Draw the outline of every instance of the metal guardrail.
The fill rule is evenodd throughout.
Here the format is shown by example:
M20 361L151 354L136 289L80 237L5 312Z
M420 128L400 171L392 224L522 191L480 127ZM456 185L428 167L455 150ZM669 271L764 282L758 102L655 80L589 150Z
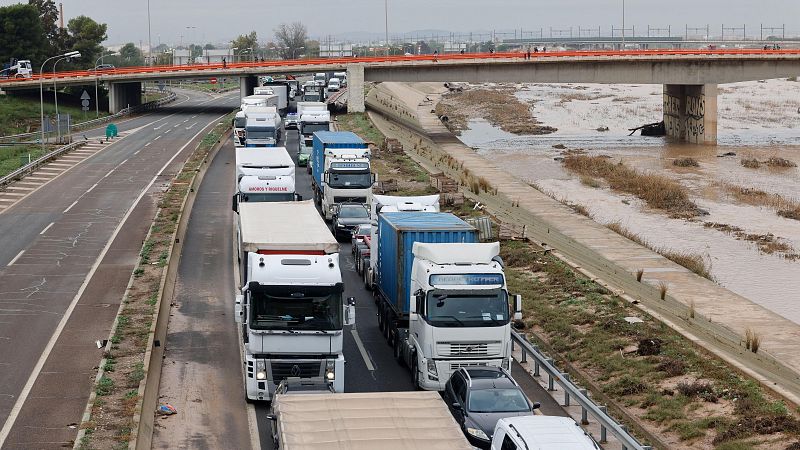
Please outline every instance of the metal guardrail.
M627 431L626 427L613 419L606 411L606 407L598 405L588 397L587 391L576 386L570 379L569 375L560 371L554 364L554 360L543 354L538 347L532 344L522 335L512 330L512 346L519 345L522 353L522 358L520 362L525 363L528 357L533 357L534 369L533 376L538 377L543 369L548 374L548 390L553 391L556 383L564 390L564 406L569 406L573 400L581 406L581 423L588 424L590 416L600 424L601 430L600 443L607 442L607 435L609 431L622 445L624 450L652 450L652 447L643 445Z
M0 178L0 190L4 189L7 185L21 178L22 176L35 170L42 165L86 143L89 140L83 140L70 143L60 147L48 153L4 176ZM90 123L94 125L128 114L152 110L172 101L176 98L176 93L169 91L169 95L157 100L140 105L124 109L115 115L105 117L82 123L81 126ZM39 135L39 132L29 134Z
M129 114L152 110L153 109L175 100L178 95L172 91L167 91L168 95L163 98L137 106L126 108L115 114L94 119L72 125L71 131L80 131L115 119ZM41 135L41 131L10 135L0 136L0 141L4 142L9 140L16 141L21 141L27 138L31 138L38 142L38 139ZM147 88L148 91L153 91L156 89ZM54 132L46 132L51 134Z

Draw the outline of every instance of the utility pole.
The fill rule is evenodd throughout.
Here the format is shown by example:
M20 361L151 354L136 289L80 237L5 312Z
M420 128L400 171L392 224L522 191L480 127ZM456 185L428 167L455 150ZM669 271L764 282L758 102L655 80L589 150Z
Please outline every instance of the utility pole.
M388 0L385 0L385 36L387 48L387 56L389 55L390 51L389 37L388 28Z
M622 0L622 49L624 52L625 48L625 0Z
M148 66L153 66L152 59L152 47L151 30L150 7L150 0L148 0L147 3L148 28Z

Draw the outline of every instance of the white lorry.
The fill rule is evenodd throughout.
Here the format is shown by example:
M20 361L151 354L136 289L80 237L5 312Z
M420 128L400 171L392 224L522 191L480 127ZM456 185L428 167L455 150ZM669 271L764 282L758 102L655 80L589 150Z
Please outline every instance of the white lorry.
M10 63L4 65L0 73L0 78L31 78L33 71L30 60L14 60L12 59Z
M298 201L303 199L296 193L295 180L294 176L286 176L263 175L259 176L247 175L239 179L237 192L233 195L232 211L238 212L240 203L257 202L277 202Z
M290 88L288 83L284 81L267 81L260 87L256 88L256 90L270 90L272 94L277 95L278 99L277 106L278 110L281 115L285 115L288 110L290 97Z
M318 393L294 393L276 395L268 418L273 421L273 442L278 450L359 449L401 450L469 450L473 448L465 438L441 397L433 392Z
M267 107L261 106L250 106L245 111L245 147L275 147L281 137L281 125L282 121L276 107L272 106Z
M243 359L245 388L248 401L269 401L280 382L290 377L324 379L332 385L335 392L344 392L343 327L355 323L355 299L343 300L344 289L339 262L339 246L311 201L268 203L240 203L237 224L239 267L242 278L241 293L236 296L235 317L241 328L244 351Z
M234 130L233 135L233 139L235 147L244 147L246 143L246 137L245 133L246 125L246 116L245 112L240 110L236 114L233 120L233 126Z
M320 206L326 220L331 220L337 204L349 202L367 203L375 177L371 172L370 151L368 144L355 134L348 131L318 131L313 134L313 145L310 159L311 163L312 183L315 199Z
M305 102L320 102L325 99L324 92L325 88L324 85L319 85L313 82L306 82L303 86L303 91L302 100Z
M307 102L297 102L298 128L301 135L309 147L312 145L311 140L314 132L319 131L328 131L330 127L331 117L326 104L321 102Z
M601 450L598 445L572 418L553 416L532 415L528 416L509 417L500 419L496 424L491 444L491 450L527 450L531 449L552 450Z
M237 189L239 181L245 176L287 176L294 177L295 171L295 165L293 160L284 147L276 147L267 149L249 148L239 148L235 149L236 155L236 177Z
M273 93L268 95L253 95L242 98L241 103L241 109L246 112L250 107L275 107L277 110L279 103L279 97Z

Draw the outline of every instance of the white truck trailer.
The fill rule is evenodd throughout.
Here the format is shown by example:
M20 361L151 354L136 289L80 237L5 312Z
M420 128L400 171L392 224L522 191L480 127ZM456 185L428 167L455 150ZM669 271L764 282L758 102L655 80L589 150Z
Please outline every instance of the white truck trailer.
M362 449L399 450L469 450L473 448L465 438L441 397L436 392L376 392L372 393L317 393L280 395L276 397L269 417L273 422L273 440L279 450Z
M241 109L246 111L249 108L253 106L260 107L273 107L278 108L279 104L279 97L274 94L262 94L258 95L253 95L242 98L241 103Z
M355 299L343 300L344 289L339 262L339 245L310 200L305 202L240 203L237 223L239 268L243 278L241 292L236 298L236 321L241 325L245 387L247 401L269 401L280 382L289 377L323 379L332 384L335 392L344 392L343 326L355 323Z
M268 149L250 148L236 148L236 183L238 189L238 184L242 178L247 175L256 176L289 176L294 177L295 171L295 165L293 160L284 147L277 147Z
M245 147L275 147L281 137L281 118L275 106L252 106L245 109Z

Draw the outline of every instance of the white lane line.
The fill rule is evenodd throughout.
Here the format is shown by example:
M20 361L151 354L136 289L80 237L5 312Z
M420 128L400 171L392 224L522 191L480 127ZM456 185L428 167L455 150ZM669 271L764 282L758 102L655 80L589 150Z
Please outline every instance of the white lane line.
M149 142L145 144L144 147L150 146L152 143L153 142Z
M71 302L49 340L10 412L0 432L0 448L2 448L23 406L31 392L32 388L42 369L86 288L115 239L126 222L140 201L151 188L158 178L181 153L190 144L203 132L202 128L192 137L173 155L152 179L148 185L144 188L121 220L97 258L78 291ZM210 124L221 119L224 115L214 119Z
M189 119L186 119L182 122L185 123L189 121Z
M115 168L115 169L120 167L121 166L131 158L126 158L126 159L119 163Z
M7 265L7 266L11 266L12 265L22 256L25 251L23 248Z
M169 129L165 131L164 134L168 134L171 130L172 129Z
M116 169L115 167L114 169L111 169L106 175L105 174L103 178L105 178L111 175Z
M165 126L167 124L165 123L157 127L154 127L153 130L158 130Z
M87 193L91 192L92 190L98 186L98 183L96 183L90 187L86 192Z
M42 235L51 228L54 224L54 222L51 222L48 226L43 229L39 234Z
M197 117L197 115L194 115L190 117L192 118L192 119ZM202 102L201 104L203 104Z
M174 128L178 128L176 127L180 126L180 124L176 124L172 127Z
M161 138L161 135L157 136L153 139L156 140L157 140Z
M141 150L138 150L134 152L133 155L137 155L140 151Z
M357 331L354 327L351 331L357 346L366 366L369 371L374 371L375 369L364 346L364 345L359 336Z
M185 128L187 130L191 129L192 128L199 123L197 122L194 123Z
M79 200L76 200L68 207L63 211L63 213L67 213L68 212L77 204Z

